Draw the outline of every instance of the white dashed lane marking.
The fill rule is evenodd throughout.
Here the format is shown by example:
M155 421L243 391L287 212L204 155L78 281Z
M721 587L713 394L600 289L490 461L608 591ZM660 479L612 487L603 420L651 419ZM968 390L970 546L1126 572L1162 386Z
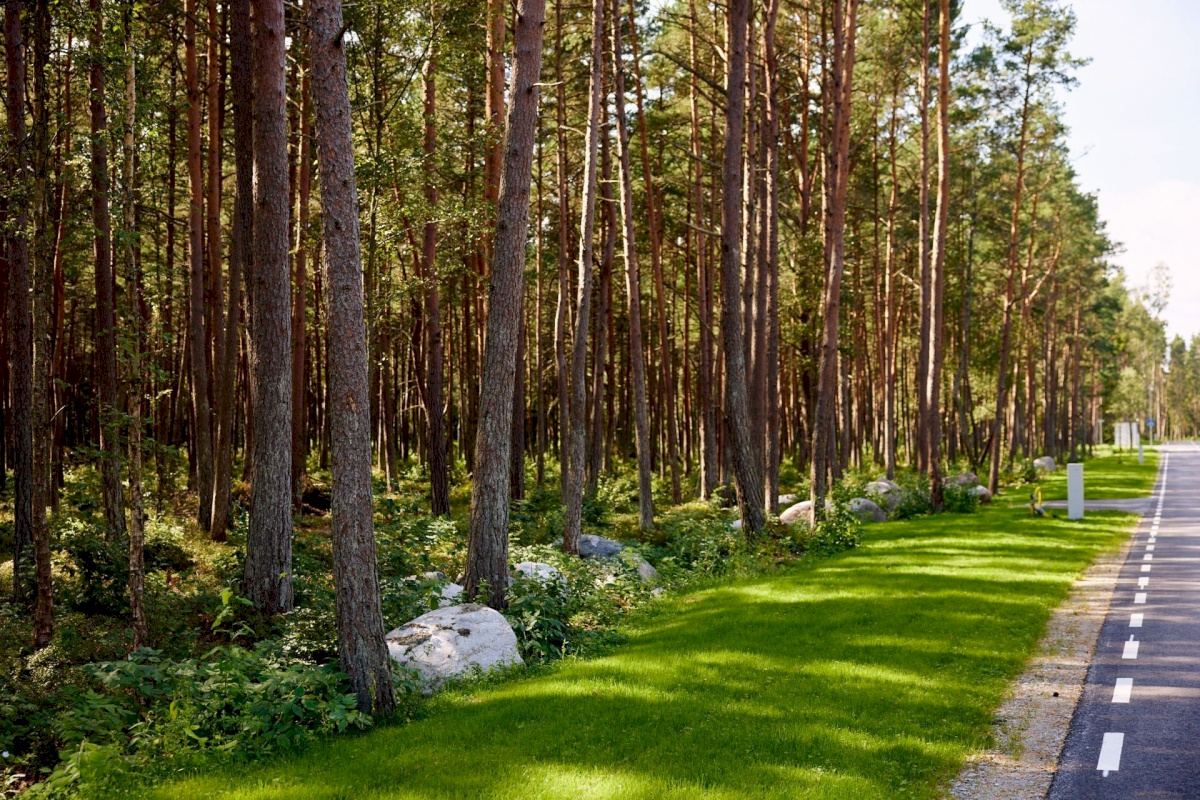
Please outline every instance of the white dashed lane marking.
M1135 594L1134 604L1145 604L1147 597L1147 592L1139 592Z
M1143 613L1132 613L1130 620L1129 627L1134 628L1139 628L1143 627L1144 615Z
M1112 703L1129 703L1133 684L1133 679L1129 678L1117 678L1112 699Z
M1106 777L1110 771L1119 771L1121 754L1123 747L1124 733L1114 733L1110 732L1104 734L1103 740L1097 765L1097 769Z
M1132 635L1131 635L1129 640L1124 643L1122 658L1126 660L1130 660L1137 659L1140 642L1134 639Z

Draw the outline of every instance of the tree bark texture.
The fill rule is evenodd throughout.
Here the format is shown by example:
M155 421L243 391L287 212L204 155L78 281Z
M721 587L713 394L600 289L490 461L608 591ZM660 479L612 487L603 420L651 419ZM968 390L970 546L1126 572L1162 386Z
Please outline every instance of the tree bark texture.
M761 463L755 459L750 426L745 341L740 280L743 197L743 167L742 148L745 120L745 94L749 0L731 0L729 7L726 86L726 122L722 166L721 275L722 304L721 321L725 366L725 421L743 526L746 536L758 535L765 523Z
M515 55L505 133L495 235L491 265L491 281L480 394L480 409L475 450L475 462L464 594L475 598L486 583L486 600L493 607L503 607L508 570L508 525L512 400L516 366L514 358L523 310L524 273L532 163L536 132L545 6L544 0L519 0L515 11L514 40Z
M382 615L373 526L373 509L370 398L358 203L354 172L352 132L341 0L311 0L309 20L325 252L326 322L330 331L328 360L331 407L332 526L340 666L350 677L360 710L383 714L392 711L395 705Z
M188 104L187 119L187 156L190 205L188 219L189 247L189 346L195 450L194 470L198 497L198 521L202 529L211 531L211 518L214 477L213 463L212 420L209 384L211 369L204 321L205 316L204 219L204 186L202 172L200 106L201 98L196 47L196 0L186 0L184 27L185 59L185 80Z
M250 456L252 465L250 522L246 548L245 592L263 614L271 615L290 611L294 603L291 576L292 507L291 502L291 297L288 261L288 178L284 6L283 0L255 0L253 41L254 177L254 278L252 282L250 377L254 441Z
M637 252L632 191L631 162L623 70L623 50L621 42L621 18L619 0L612 0L612 55L617 127L618 162L620 175L619 183L628 310L630 370L639 479L639 523L642 530L652 530L654 523L654 514L652 490L652 443L650 431L640 306L640 278Z
M567 453L563 470L565 505L562 549L565 553L578 554L579 538L582 532L582 507L587 447L587 372L586 368L588 335L591 322L591 304L594 250L599 136L602 99L604 23L604 0L592 0L592 36L589 111L585 141L575 323L572 339L569 409L569 419L566 427Z
M105 101L104 17L101 0L88 0L93 23L89 45L91 64L89 75L90 99L91 173L94 270L96 287L96 368L99 400L101 471L103 504L110 538L119 539L125 535L125 520L120 469L120 419L115 328L116 324L116 304L111 241L111 220L109 200L108 125Z
M235 194L230 242L229 293L222 344L223 350L217 395L218 427L217 459L210 536L214 541L222 541L233 520L230 489L232 478L239 334L239 323L243 276L250 276L253 223L253 86L250 0L233 0L230 9L230 72L233 112L235 171Z

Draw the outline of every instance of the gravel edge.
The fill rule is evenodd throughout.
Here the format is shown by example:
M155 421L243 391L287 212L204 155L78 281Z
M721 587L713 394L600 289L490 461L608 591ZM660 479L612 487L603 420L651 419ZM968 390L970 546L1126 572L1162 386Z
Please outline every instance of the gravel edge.
M1100 632L1116 587L1118 576L1135 538L1132 534L1118 552L1101 556L1083 573L1062 605L1056 608L1047 624L1046 630L1025 670L1015 682L1011 696L997 709L993 731L996 748L971 755L945 795L956 800L1044 800L1050 788L1074 712L1082 691Z

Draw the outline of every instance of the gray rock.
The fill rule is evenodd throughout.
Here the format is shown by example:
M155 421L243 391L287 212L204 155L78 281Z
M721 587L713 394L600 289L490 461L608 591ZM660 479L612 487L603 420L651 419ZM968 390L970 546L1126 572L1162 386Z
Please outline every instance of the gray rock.
M736 530L741 530L743 526L743 521L739 518L730 523L731 529Z
M851 513L863 521L876 522L883 522L887 520L887 514L874 502L865 498L855 498L849 501L849 509Z
M885 484L891 491L901 492L902 488L899 484L889 479L885 475L881 475L873 483Z
M566 579L558 568L546 563L525 561L518 563L513 567L515 571L526 577L545 584L556 582L566 586Z
M992 494L987 487L980 485L977 485L971 488L971 490L979 500L980 504L989 504L992 500Z
M439 608L444 608L449 606L453 606L459 603L463 592L463 586L457 583L449 582L441 589L439 600Z
M979 484L979 480L976 474L972 472L964 472L947 479L945 483L967 487L972 487Z
M899 504L902 498L902 490L890 481L873 481L864 487L865 492L869 498L873 498L877 504L882 504L890 512Z
M1048 473L1057 471L1057 466L1055 460L1051 457L1045 456L1034 460L1033 464L1035 469L1039 472L1046 472Z
M656 581L658 577L658 573L655 567L643 558L631 552L626 552L625 557L626 563L633 562L633 567L637 572L640 579L645 583L652 583Z
M626 548L620 542L591 534L580 534L579 553L582 558L613 558Z
M811 523L812 519L812 500L804 500L793 505L784 510L780 515L780 522L789 526L801 521Z
M778 506L784 507L792 505L799 501L798 495L792 494L785 494L778 497Z
M466 675L477 669L486 672L499 668L522 664L514 632L502 614L485 606L469 603L435 610L423 615L388 633L386 639L390 656L400 665L417 671L427 692L437 688L447 680Z

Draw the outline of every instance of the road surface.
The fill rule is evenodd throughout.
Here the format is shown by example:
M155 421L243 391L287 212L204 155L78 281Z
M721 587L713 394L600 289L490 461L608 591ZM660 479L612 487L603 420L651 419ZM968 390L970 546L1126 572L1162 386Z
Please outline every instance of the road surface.
M1187 444L1162 447L1159 483L1122 570L1048 798L1052 800L1194 800L1200 797L1200 446Z

